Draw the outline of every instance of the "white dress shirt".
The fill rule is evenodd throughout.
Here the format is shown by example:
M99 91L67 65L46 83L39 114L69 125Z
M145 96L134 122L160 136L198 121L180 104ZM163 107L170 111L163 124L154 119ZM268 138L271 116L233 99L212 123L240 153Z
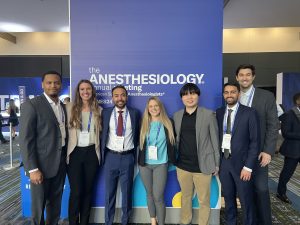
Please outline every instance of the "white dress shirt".
M250 107L252 106L253 97L254 95L255 89L253 85L251 85L251 87L245 92L241 91L240 96L239 102L244 105Z
M65 140L66 136L65 123L66 116L65 115L62 106L60 105L60 101L57 102L59 103L55 103L45 92L44 94L45 96L52 108L55 115L60 126L61 133L62 137L62 147L65 146Z
M119 109L115 107L112 112L109 123L109 129L108 140L106 146L107 148L111 150L120 152L125 151L132 150L134 147L133 139L132 126L129 112L126 106L122 109ZM118 115L120 114L117 112L121 110L122 112L123 110L122 115L125 127L124 126L123 125L123 129L125 128L124 139L124 144L123 149L119 149L114 145L115 141L114 141L117 136L117 127Z

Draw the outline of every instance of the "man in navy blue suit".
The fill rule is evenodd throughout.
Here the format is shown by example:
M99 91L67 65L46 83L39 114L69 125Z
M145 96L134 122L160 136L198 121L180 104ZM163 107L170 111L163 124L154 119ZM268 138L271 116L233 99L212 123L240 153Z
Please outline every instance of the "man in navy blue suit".
M243 212L243 225L255 225L254 206L253 198L254 194L253 181L252 177L255 169L259 148L259 125L258 116L255 110L249 107L244 106L238 103L240 88L238 84L234 84L226 83L224 87L223 95L227 106L217 109L216 114L218 123L220 143L222 143L221 152L220 177L225 204L226 225L237 225L237 213L236 192L240 200Z
M138 145L139 131L139 112L135 109L126 106L128 98L128 93L124 86L120 85L112 88L112 100L114 104L114 107L103 109L102 114L101 152L104 165L105 187L106 192L105 195L105 224L110 225L113 223L115 211L116 194L117 190L118 182L119 180L122 194L122 220L121 218L122 225L126 225L128 223L132 209L132 191L134 171L134 166L136 149Z

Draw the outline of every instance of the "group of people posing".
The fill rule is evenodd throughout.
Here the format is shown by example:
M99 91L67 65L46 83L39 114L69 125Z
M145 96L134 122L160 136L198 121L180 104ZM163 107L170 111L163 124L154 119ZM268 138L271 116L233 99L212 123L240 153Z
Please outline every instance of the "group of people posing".
M168 163L176 165L177 178L181 189L181 205L180 224L192 224L192 200L195 189L199 203L199 225L209 225L210 211L210 188L212 176L219 174L225 203L226 225L237 225L237 209L236 196L240 199L243 215L243 223L249 225L259 224L268 225L272 224L268 182L268 165L275 150L278 130L278 122L275 98L270 92L254 87L255 69L253 65L240 65L236 71L236 79L238 83L228 83L224 85L223 94L226 105L214 112L199 105L200 89L196 84L188 83L181 88L180 95L184 108L174 114L173 118L169 119L163 104L158 97L149 97L142 118L137 110L128 106L128 93L123 85L115 86L112 90L113 107L103 109L98 105L95 88L89 80L82 80L78 83L73 101L65 106L58 99L61 86L61 75L53 70L45 73L42 78L43 94L25 102L21 107L20 130L20 145L24 167L31 181L32 219L33 224L40 225L46 224L57 225L59 220L65 175L67 174L70 182L69 217L69 225L88 224L93 190L97 172L100 167L104 170L105 184L105 225L112 225L114 220L117 187L119 181L122 195L122 225L128 224L132 210L132 193L135 162L138 162L140 175L147 193L147 203L152 225L165 223L166 209L164 199L164 194L168 173ZM44 215L45 207L47 216L45 222Z

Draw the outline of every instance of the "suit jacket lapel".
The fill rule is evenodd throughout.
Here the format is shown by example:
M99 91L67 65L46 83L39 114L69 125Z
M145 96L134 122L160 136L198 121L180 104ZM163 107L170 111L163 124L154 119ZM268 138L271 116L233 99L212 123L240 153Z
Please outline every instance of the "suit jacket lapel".
M47 99L44 95L43 93L41 96L43 98L41 98L44 102L46 106L48 109L50 117L52 118L57 125L58 127L59 125L59 123L51 106Z
M60 101L60 104L63 110L64 116L64 117L65 122L64 120L65 123L66 128L68 126L67 122L68 124L67 113L66 108L64 104Z
M198 106L196 114L196 123L195 127L196 131L196 142L198 147L199 145L199 139L200 133L204 118L203 119L203 114L200 112L202 111L200 107L199 109L199 106Z
M134 127L135 122L136 122L134 117L133 114L134 114L131 109L127 107L128 112L131 120L132 134L135 134L135 125Z
M177 133L178 141L180 138L181 125L184 111L184 109L178 112L178 117L179 117L177 122L175 124L175 130Z
M110 107L112 108L107 108L109 109L105 112L107 116L106 117L106 118L103 122L104 126L103 127L103 132L105 132L108 136L109 128L110 119L114 109L114 107Z
M224 120L226 107L222 107L220 111L219 117L220 115L221 117L222 118L218 121L220 121L219 124L219 128L220 126L219 132L221 139L221 144L223 140L224 128Z
M259 96L259 91L256 90L258 90L255 86L255 89L252 102L251 107L253 107L256 108L254 107L258 104L257 100L258 102Z
M236 130L236 127L237 129L242 113L243 109L240 105L238 109L238 110L235 116L234 121L232 132L232 136L233 136Z

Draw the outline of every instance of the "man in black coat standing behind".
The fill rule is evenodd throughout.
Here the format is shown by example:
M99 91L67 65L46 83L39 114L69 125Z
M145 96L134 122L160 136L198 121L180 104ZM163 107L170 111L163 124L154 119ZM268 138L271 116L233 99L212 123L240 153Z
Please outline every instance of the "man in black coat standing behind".
M284 202L291 203L291 202L286 195L287 186L286 186L293 174L297 166L300 161L300 92L294 95L293 99L295 106L289 111L283 115L281 129L284 140L280 149L280 153L285 156L284 161L284 165L279 178L279 182L277 190L277 197Z

